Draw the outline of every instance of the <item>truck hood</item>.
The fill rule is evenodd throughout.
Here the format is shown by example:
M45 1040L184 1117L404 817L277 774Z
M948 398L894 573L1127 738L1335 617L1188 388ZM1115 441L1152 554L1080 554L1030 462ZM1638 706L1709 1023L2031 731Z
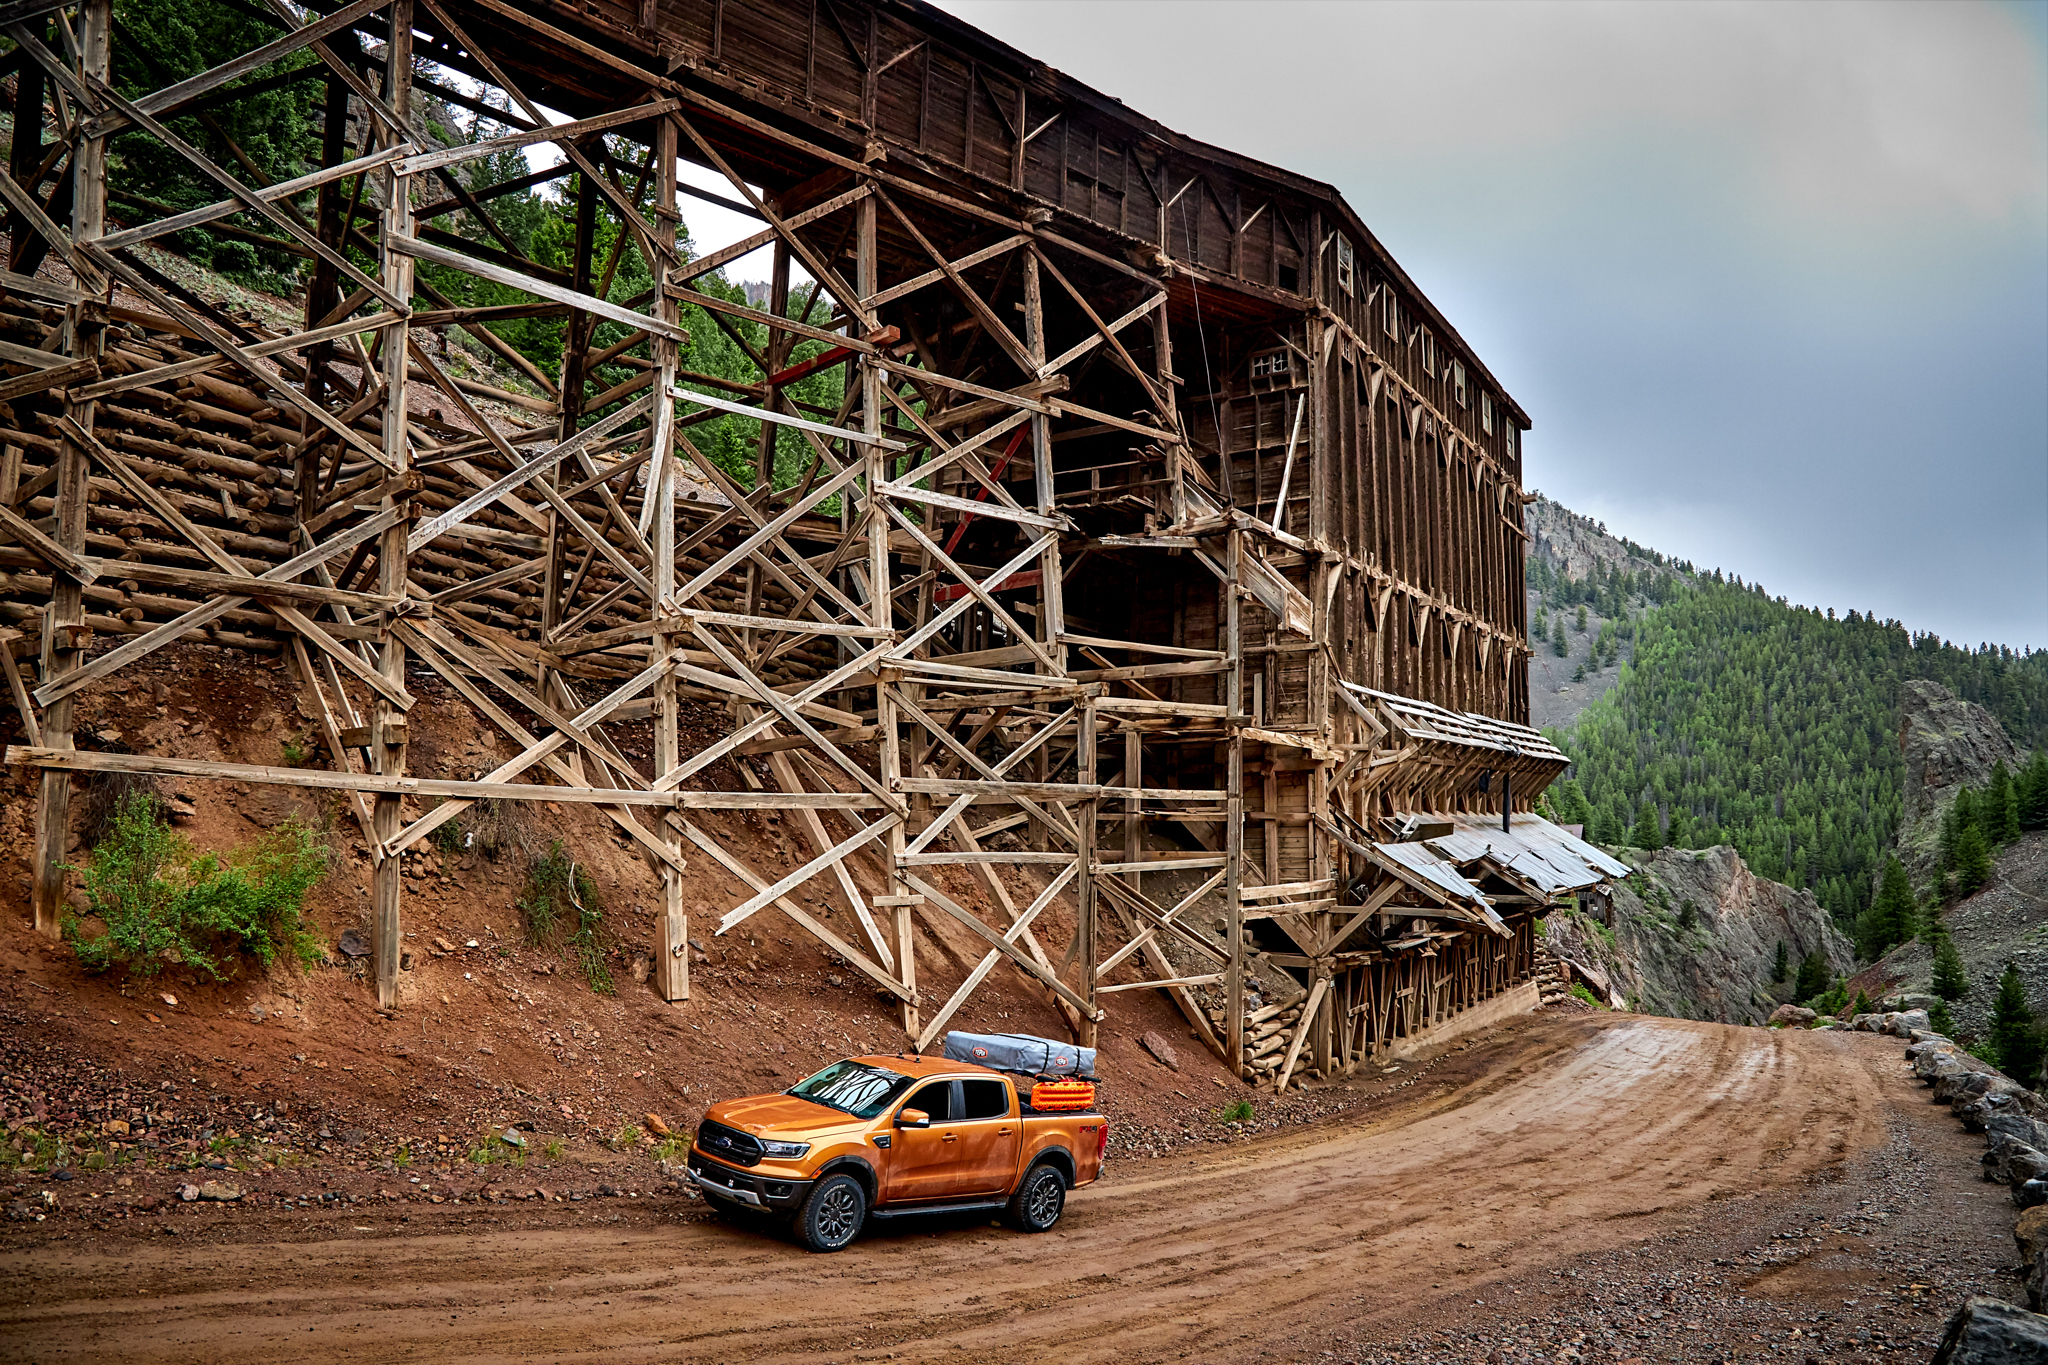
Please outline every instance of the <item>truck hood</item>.
M712 1106L706 1112L706 1118L757 1136L794 1140L817 1137L832 1132L862 1128L864 1124L846 1113L811 1101L783 1094L766 1094L728 1101Z

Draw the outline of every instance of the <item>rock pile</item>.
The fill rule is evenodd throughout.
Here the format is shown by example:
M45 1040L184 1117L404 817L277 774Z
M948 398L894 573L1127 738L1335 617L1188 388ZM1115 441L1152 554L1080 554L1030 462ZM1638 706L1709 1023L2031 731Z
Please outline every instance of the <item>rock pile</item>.
M2037 1311L2048 1305L2048 1100L1967 1052L1951 1038L1926 1030L1924 1011L1879 1015L1858 1016L1854 1028L1875 1019L1877 1031L1910 1038L1905 1054L1915 1076L1931 1086L1936 1103L1945 1103L1968 1131L1985 1133L1984 1179L2006 1185L2022 1213L2013 1233L2026 1269L2026 1292L2032 1313L1988 1299L1971 1299L1951 1322L1936 1361L1968 1362L2047 1357L1999 1355L2009 1342L2022 1342L2048 1353L2048 1319ZM1917 1015L1918 1027L1906 1027L1903 1021Z

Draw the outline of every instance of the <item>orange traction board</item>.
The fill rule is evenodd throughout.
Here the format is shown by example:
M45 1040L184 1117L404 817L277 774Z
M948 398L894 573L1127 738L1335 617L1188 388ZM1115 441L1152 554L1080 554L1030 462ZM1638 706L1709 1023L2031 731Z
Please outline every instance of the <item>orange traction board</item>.
M1070 1112L1089 1109L1095 1102L1095 1084L1087 1081L1068 1079L1036 1082L1031 1089L1029 1104L1033 1109L1043 1112Z

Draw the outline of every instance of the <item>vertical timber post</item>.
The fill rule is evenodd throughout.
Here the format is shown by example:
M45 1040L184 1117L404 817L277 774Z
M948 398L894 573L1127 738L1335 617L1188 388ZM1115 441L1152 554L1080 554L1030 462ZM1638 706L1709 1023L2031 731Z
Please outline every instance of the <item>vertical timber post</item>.
M1245 1002L1242 879L1244 807L1243 792L1243 740L1238 718L1242 715L1243 670L1240 628L1239 582L1243 532L1235 527L1229 533L1226 566L1223 646L1227 671L1224 676L1227 736L1225 859L1226 932L1230 955L1226 972L1226 1046L1230 1068L1239 1075L1243 1075Z
M1097 1047L1100 1027L1096 1019L1098 890L1096 884L1096 856L1100 798L1092 794L1082 802L1080 825L1076 936L1080 994L1089 1006L1079 1025L1077 1043L1084 1047ZM1076 756L1077 770L1076 781L1085 788L1094 786L1098 780L1097 735L1097 711L1092 697L1082 697L1076 709L1078 727Z
M871 441L862 447L866 471L864 504L870 625L894 633L889 522L880 491L891 475L889 453ZM901 866L906 843L904 825L898 821L887 834L888 899L893 921L892 945L899 979L907 990L901 1013L904 1032L914 1041L922 1030L917 1001L912 902ZM882 777L892 787L903 775L903 755L893 695L896 675L887 668L878 670L876 687L878 744ZM879 291L877 200L871 193L856 205L856 276L854 287L861 307ZM863 433L873 438L881 435L882 371L870 355L859 357Z
M403 856L385 856L372 871L372 955L379 1008L395 1007L400 955ZM406 393L409 353L409 322L403 318L387 327L383 333L384 400L381 446L388 466L401 473L409 468ZM413 259L393 246L413 233L409 179L394 168L387 170L382 282L395 298L410 301L413 282ZM405 128L410 122L413 0L392 0L386 53L385 98ZM371 753L379 776L403 775L407 758L404 717L381 692L373 698ZM399 598L406 594L409 524L402 520L384 532L376 549L380 593ZM377 667L382 678L402 688L407 654L386 613L379 632ZM372 831L379 843L387 843L400 832L403 798L396 793L378 793L373 806ZM396 508L396 499L386 496L384 508Z
M32 908L35 930L54 939L60 935L72 787L70 773L46 768L40 772L33 864ZM44 642L50 679L62 677L84 664L88 639L82 583L66 574L54 571ZM85 553L89 456L77 442L65 436L58 445L55 538L69 553ZM99 238L104 232L106 150L104 137L85 137L81 130L73 162L72 237L82 243ZM87 0L80 8L79 58L83 74L103 81L108 76L112 0ZM90 298L68 306L64 333L68 353L75 359L96 359L104 352L105 302ZM45 746L57 749L72 749L73 698L67 695L48 704L41 719ZM89 434L94 426L94 404L65 402L66 414ZM40 100L33 125L40 138Z
M675 521L674 400L668 395L677 378L678 343L659 334L653 338L653 354L657 370L650 452L654 473L647 495L655 501L652 529L654 609L655 617L654 656L665 660L677 648L677 636L668 628L674 621L676 580ZM662 892L662 910L656 958L656 993L671 1003L690 997L688 920L684 905L682 873L676 863L664 863L658 868ZM657 125L653 150L657 180L655 236L662 245L674 248L680 219L677 208L677 128L665 117ZM680 764L678 703L673 672L664 672L655 685L656 773L666 775ZM683 842L679 814L668 810L662 819L664 840L672 856L680 863ZM681 311L677 301L665 286L656 292L655 315L663 321L675 324Z

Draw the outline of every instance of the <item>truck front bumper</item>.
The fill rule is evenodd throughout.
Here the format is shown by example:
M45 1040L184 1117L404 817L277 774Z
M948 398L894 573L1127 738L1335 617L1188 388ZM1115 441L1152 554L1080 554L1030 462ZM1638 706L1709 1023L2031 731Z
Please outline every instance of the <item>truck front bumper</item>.
M734 1204L767 1211L793 1211L808 1194L814 1182L782 1180L736 1168L702 1154L693 1148L686 1161L689 1181L709 1197Z

